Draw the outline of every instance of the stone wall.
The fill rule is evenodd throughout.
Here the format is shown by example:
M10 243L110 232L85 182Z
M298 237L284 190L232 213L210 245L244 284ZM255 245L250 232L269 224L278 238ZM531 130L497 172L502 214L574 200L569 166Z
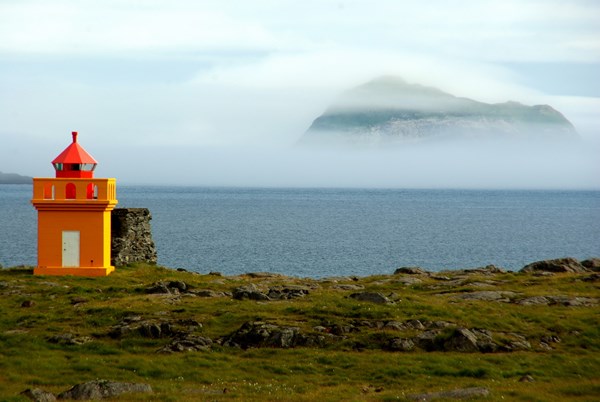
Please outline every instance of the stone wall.
M120 266L135 262L157 263L157 253L153 239L150 224L151 216L150 211L146 208L117 208L112 211L111 222L111 264L115 266Z

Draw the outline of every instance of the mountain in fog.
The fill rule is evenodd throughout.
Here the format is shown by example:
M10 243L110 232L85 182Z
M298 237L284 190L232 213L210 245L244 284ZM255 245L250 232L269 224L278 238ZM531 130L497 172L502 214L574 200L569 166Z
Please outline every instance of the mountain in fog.
M0 184L31 184L32 182L32 178L27 176L23 176L13 173L6 173L0 172Z
M455 96L435 88L414 84L410 84L399 78L393 77L382 77L350 90L345 93L319 117L315 119L310 127L300 140L300 144L326 143L333 144L341 143L350 144L383 144L440 139L571 139L579 137L572 124L559 112L548 105L527 106L514 101L492 104Z

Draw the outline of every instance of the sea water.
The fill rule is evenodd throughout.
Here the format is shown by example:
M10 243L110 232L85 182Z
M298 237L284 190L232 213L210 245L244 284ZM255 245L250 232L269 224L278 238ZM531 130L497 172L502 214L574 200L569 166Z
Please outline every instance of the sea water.
M325 276L387 274L402 266L418 266L431 270L468 268L491 264L516 271L526 264L537 260L570 256L582 259L600 255L600 191L448 190L227 188L130 186L120 185L117 191L118 207L146 207L151 211L153 234L161 265L204 273L217 271L227 274L263 271L297 276L320 277ZM0 262L3 266L34 265L36 261L36 212L31 203L31 185L0 185Z

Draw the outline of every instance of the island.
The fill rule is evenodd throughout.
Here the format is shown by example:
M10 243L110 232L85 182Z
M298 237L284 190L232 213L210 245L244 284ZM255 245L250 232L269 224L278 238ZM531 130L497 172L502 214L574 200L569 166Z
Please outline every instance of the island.
M370 145L404 145L408 143L438 140L571 140L579 138L575 128L560 112L548 105L527 106L514 101L492 104L455 96L432 87L409 83L397 77L381 77L343 93L324 113L316 118L299 141L300 145L322 144L331 145L343 144Z

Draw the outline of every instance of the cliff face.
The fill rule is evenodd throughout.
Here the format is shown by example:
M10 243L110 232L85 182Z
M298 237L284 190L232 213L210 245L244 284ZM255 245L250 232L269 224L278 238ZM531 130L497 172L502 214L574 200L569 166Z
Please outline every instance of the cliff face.
M383 143L450 138L529 139L533 138L546 139L550 138L561 139L578 137L573 125L559 112L547 105L528 106L515 102L491 104L454 96L437 89L414 84L409 84L398 78L384 77L375 80L346 92L324 113L315 120L300 141L301 144L324 142L365 143Z

